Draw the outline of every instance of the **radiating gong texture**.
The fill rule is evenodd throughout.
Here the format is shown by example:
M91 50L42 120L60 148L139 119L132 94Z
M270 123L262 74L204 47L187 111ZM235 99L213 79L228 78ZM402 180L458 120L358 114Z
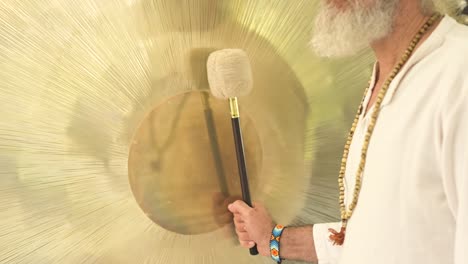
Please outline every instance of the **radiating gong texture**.
M370 61L367 52L349 60L331 61L316 58L308 47L316 1L295 0L1 0L0 9L0 263L247 263L269 263L268 258L252 257L236 243L231 226L222 224L225 207L218 207L220 198L240 195L240 189L227 103L209 96L205 62L211 51L228 48L241 48L248 54L252 65L254 84L252 93L239 99L247 162L253 199L264 202L276 221L285 225L335 220L338 214L336 176L344 136L370 71Z

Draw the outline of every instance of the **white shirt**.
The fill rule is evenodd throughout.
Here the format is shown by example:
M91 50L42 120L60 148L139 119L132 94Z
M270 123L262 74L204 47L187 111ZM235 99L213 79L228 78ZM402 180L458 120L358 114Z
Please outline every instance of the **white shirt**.
M314 239L320 264L468 264L468 28L457 23L451 18L445 17L432 34L416 51L391 84L385 99L370 143L359 201L347 228L346 240L343 246L333 246L329 239L328 227L340 228L338 223L319 224L314 226ZM352 199L356 173L364 137L370 118L371 109L365 117L361 115L350 150L345 178L346 204ZM369 91L364 106L371 96Z

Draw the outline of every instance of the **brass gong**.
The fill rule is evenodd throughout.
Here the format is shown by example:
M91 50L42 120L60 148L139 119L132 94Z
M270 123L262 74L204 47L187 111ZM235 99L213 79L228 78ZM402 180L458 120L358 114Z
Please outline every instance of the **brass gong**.
M249 175L253 199L265 203L275 220L285 224L298 224L335 220L338 215L336 177L340 153L352 114L370 73L371 57L367 52L346 60L333 61L316 58L308 47L316 1L304 0L53 0L1 0L0 6L0 263L269 263L269 259L251 256L237 245L231 226L218 222L217 198L239 196L240 190L227 102L215 99L209 93L205 65L209 52L226 48L242 48L249 56L253 68L254 86L252 93L239 99Z

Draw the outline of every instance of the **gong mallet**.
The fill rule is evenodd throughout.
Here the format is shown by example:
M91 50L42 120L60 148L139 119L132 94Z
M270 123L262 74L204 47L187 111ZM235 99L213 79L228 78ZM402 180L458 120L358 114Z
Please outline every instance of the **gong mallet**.
M212 52L208 58L207 67L208 80L211 92L216 98L224 99L229 101L234 141L237 156L237 160L243 199L246 204L252 207L246 165L244 149L240 124L240 118L237 97L249 94L253 87L252 72L248 56L243 50L237 49L225 49ZM249 249L251 255L258 255L257 245Z

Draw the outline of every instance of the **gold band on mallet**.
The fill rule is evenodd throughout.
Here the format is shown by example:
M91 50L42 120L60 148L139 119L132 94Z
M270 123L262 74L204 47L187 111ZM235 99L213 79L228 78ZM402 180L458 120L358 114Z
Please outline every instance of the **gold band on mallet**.
M233 98L229 98L230 109L231 113L231 117L234 118L238 118L240 117L239 112L238 104L237 102L237 98L235 97L231 97Z

